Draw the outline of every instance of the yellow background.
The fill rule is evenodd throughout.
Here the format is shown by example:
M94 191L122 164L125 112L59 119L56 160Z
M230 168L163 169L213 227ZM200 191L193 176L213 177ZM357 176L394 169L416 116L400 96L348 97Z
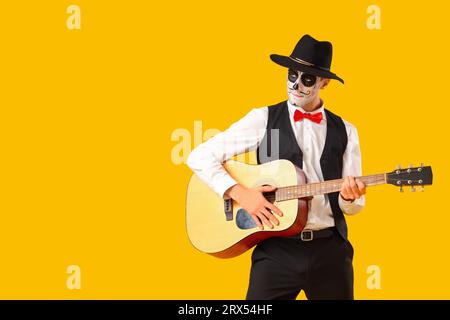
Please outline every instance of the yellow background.
M252 109L286 99L286 70L268 60L271 53L289 54L301 35L308 33L320 40L331 40L334 46L333 70L347 82L344 86L335 81L321 93L327 107L357 127L360 135L364 174L392 171L397 164L433 165L434 184L423 193L400 192L390 184L368 189L365 210L347 219L355 252L355 295L356 299L450 298L449 215L446 181L450 181L448 163L449 115L447 98L449 69L448 28L449 7L442 1L413 2L393 1L90 1L2 1L0 13L0 107L1 152L0 233L0 298L35 298L76 299L80 298L161 299L239 299L245 297L250 265L249 252L235 259L222 260L197 252L190 244L186 235L184 214L186 186L192 171L171 161L171 151L180 142L171 140L172 131L184 127L194 136L194 120L203 120L203 130L210 128L224 129ZM366 28L367 8L372 3L381 7L381 31ZM66 9L72 3L81 7L81 30L68 30ZM81 290L68 290L66 267L73 264L81 267ZM381 267L381 290L368 290L366 269L370 264Z

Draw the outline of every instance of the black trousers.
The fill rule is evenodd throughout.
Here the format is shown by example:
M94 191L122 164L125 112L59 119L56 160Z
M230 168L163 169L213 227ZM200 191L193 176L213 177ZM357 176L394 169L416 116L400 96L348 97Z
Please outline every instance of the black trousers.
M350 242L343 239L335 229L333 237L316 239L307 242L297 239L277 237L270 238L258 244L252 254L252 264L249 285L246 299L253 300L295 299L302 289L308 299L353 299L353 284L354 280L352 263L353 257L353 248Z

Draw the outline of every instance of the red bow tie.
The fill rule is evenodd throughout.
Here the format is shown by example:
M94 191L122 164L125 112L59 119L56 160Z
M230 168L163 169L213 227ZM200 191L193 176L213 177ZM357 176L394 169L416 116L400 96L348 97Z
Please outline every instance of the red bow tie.
M295 122L300 121L304 118L308 119L316 123L320 123L323 117L323 116L322 112L318 112L313 114L308 113L304 113L297 109L294 113L294 120Z

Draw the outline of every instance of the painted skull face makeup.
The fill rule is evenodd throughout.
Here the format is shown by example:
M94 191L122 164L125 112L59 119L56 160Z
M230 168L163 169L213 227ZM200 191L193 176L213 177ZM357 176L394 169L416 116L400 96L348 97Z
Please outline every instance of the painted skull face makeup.
M291 104L302 107L312 101L316 96L319 92L320 88L321 78L310 74L295 70L289 68L288 74L287 85L289 100Z
M301 73L292 69L289 69L288 74L288 78L290 82L295 83L297 80L300 73L300 80L305 87L309 87L313 86L316 82L317 78L316 76L305 73Z

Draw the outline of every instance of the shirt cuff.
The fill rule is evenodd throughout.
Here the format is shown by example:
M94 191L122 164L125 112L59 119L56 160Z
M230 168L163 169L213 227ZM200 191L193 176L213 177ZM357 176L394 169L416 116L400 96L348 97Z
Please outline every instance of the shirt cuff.
M217 183L215 183L215 192L220 196L223 198L225 197L225 192L231 187L237 184L237 181L232 178L231 176L227 175L226 175Z
M339 192L338 202L341 209L344 213L349 215L353 215L361 211L364 205L365 199L364 200L364 195L360 197L360 198L353 201L349 200L344 200Z

